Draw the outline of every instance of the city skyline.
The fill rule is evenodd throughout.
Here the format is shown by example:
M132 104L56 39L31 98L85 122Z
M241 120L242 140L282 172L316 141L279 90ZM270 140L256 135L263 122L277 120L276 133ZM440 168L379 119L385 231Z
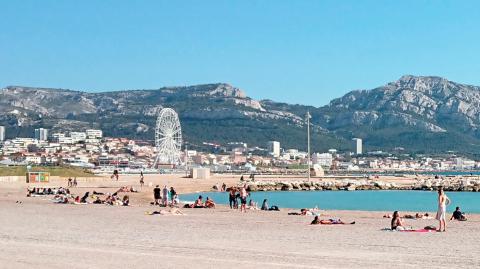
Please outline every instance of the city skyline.
M229 83L246 91L254 99L271 99L284 102L322 106L352 90L375 88L406 74L439 76L467 84L480 85L475 72L479 67L480 57L476 54L478 3L471 1L444 1L440 3L425 1L409 1L381 3L373 1L315 2L297 2L277 1L276 5L268 5L262 2L230 3L215 1L204 3L186 2L173 4L166 1L145 1L133 7L124 1L105 1L100 4L85 0L80 3L47 1L3 1L3 19L0 29L0 58L3 64L0 68L0 86L21 85L37 87L67 88L75 90L100 91L131 89L153 89L165 86L178 86L222 82Z

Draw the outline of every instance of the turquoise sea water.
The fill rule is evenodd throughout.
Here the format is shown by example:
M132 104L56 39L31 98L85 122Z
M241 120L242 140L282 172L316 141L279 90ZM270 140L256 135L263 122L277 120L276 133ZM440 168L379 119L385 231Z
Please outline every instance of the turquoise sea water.
M282 208L312 208L316 206L322 209L351 210L376 211L392 211L397 210L401 211L424 212L436 212L437 208L437 193L426 191L291 191L287 192L251 192L251 198L260 205L264 199L268 199L268 205L276 205ZM452 203L447 208L448 213L454 211L456 206L460 206L462 210L468 213L480 213L480 193L468 192L447 192L447 196L451 199ZM212 198L215 202L222 204L228 204L228 193L218 192L207 192L203 193L197 193L180 195L181 201L193 201L201 194L204 199L208 197Z

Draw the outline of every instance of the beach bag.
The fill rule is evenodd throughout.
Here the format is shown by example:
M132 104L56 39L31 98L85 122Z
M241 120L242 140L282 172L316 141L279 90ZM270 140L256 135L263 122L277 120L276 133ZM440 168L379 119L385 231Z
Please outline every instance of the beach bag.
M424 227L425 230L436 230L436 227L431 225Z

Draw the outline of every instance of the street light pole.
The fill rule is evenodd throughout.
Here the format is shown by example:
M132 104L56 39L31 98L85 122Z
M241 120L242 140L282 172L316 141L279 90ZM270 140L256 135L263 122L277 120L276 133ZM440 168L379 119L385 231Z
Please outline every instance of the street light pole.
M185 140L185 167L186 177L190 176L189 175L188 166L188 158L189 160L188 155L187 143Z
M310 181L311 175L311 162L310 157L311 159L310 148L310 120L311 116L308 110L306 115L307 121L307 151L308 157L307 155L308 165L308 173L307 171L308 176L308 180Z

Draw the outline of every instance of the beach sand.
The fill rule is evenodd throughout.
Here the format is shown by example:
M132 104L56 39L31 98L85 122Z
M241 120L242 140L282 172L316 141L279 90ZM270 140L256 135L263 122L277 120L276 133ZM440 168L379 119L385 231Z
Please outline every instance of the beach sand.
M346 221L356 220L356 225L308 225L313 217L287 215L288 209L277 212L250 211L243 213L223 207L215 209L180 209L187 214L183 216L161 215L145 215L144 211L159 210L151 204L151 187L145 187L141 193L129 194L133 205L128 207L97 205L66 205L54 204L46 197L25 197L25 183L0 183L0 268L198 268L411 268L476 268L480 267L480 215L470 215L468 222L448 222L448 231L444 233L409 233L382 231L381 229L389 226L390 219L381 218L385 212L327 211L321 218L338 217ZM231 184L237 181L236 177L215 178L204 181L196 181L173 176L163 175L159 176L147 176L145 183L174 185L181 193L209 190L212 184L225 182ZM137 184L137 177L122 177L118 183L103 178L81 183L71 192L78 194L88 191L112 191L119 186ZM428 225L438 225L435 220L405 220L416 229ZM51 186L61 185L52 181Z

